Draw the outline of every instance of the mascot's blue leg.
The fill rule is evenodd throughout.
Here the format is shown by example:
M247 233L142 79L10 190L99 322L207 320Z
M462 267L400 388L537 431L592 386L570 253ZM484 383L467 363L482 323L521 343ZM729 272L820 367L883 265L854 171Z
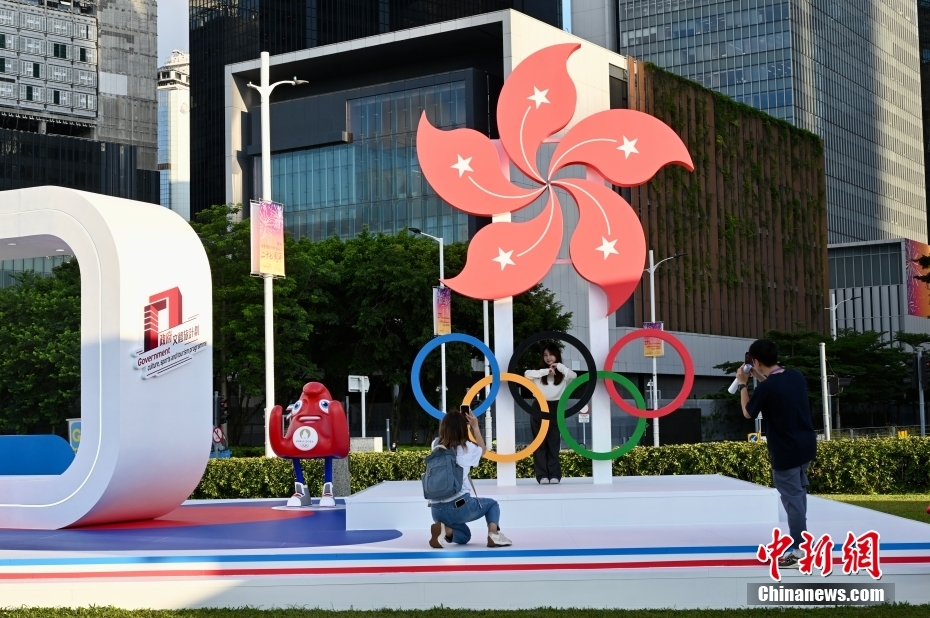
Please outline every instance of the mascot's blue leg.
M287 501L287 506L294 507L311 506L311 499L305 481L299 458L291 458L294 467L295 483L295 490L294 495Z
M333 457L324 457L324 483L332 483L333 479Z
M305 485L305 481L299 458L292 458L294 468L295 478L296 482L302 485Z
M324 457L324 482L322 496L320 502L320 506L331 507L335 507L336 505L333 495L333 487L332 483L333 477L333 457Z

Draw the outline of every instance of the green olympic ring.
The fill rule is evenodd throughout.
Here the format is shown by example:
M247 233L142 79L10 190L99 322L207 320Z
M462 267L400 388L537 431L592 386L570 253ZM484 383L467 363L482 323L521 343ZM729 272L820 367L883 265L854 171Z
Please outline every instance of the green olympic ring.
M610 460L618 458L629 452L639 441L645 433L647 418L639 417L633 434L623 445L614 450L606 452L597 452L586 449L573 438L568 432L565 415L568 399L575 390L590 379L591 373L589 372L578 377L569 384L563 393L558 403L557 412L557 421L560 432L566 442L576 453L593 460ZM632 394L637 405L641 409L646 410L645 400L640 392L629 379L617 373L600 369L597 373L597 379L609 379L619 383Z

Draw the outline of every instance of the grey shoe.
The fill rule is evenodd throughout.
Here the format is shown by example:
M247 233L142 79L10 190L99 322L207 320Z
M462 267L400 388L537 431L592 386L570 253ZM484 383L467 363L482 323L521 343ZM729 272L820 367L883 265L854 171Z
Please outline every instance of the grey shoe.
M560 483L560 479L558 478L550 478L552 479L548 479L549 484L558 484Z
M537 479L539 484L541 485L545 485L549 484L550 480L546 478L539 478L541 479Z
M778 569L799 569L799 558L792 553L789 553L784 555L778 559Z

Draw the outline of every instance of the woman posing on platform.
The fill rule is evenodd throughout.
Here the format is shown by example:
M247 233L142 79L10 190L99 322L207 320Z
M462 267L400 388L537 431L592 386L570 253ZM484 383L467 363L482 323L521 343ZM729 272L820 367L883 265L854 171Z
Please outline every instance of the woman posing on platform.
M555 344L549 343L542 352L542 364L540 369L526 371L524 375L539 387L548 403L550 421L546 437L542 444L534 453L535 475L539 484L559 484L562 475L559 459L561 435L555 420L555 413L559 400L568 384L577 377L576 373L562 364L561 352ZM531 416L531 429L534 436L540 431L541 421L538 417ZM538 401L533 406L542 413Z

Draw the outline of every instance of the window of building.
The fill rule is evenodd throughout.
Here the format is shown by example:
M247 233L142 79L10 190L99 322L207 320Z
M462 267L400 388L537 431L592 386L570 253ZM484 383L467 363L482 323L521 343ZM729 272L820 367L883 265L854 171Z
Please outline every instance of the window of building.
M45 18L39 15L28 13L23 13L21 23L22 27L28 29L38 31L45 31Z
M903 267L900 243L884 244L832 249L829 250L829 284L831 289L891 285L897 285L903 283Z
M432 125L446 129L465 127L465 82L454 82L351 100L347 102L348 127L353 137L352 143L274 154L272 158L273 198L286 204L285 226L294 236L322 240L334 234L344 238L357 235L366 227L373 232L393 233L405 227L418 227L449 242L468 240L468 217L442 201L428 185L420 170L415 151L415 133L420 115L424 110ZM253 188L260 185L261 157L254 157Z
M72 82L72 69L54 65L49 65L49 79L61 82Z
M72 22L58 19L50 19L48 32L61 36L71 36L72 32Z
M20 84L20 99L27 101L40 103L43 99L43 90L42 88L29 85L24 85Z
M77 83L82 86L93 87L97 86L96 85L96 73L90 71L80 70L76 72L78 76Z
M45 56L45 41L43 40L35 39L27 37L21 37L21 43L20 50L26 53Z
M8 72L8 59L0 57L0 73L4 73Z
M0 97L7 98L15 98L14 91L14 84L8 83L0 82Z
M13 10L5 9L0 9L0 25L11 26L15 26L16 20L16 14Z
M69 55L68 50L69 46L65 44L55 43L53 45L53 56L56 58L65 59L69 59L70 53Z

